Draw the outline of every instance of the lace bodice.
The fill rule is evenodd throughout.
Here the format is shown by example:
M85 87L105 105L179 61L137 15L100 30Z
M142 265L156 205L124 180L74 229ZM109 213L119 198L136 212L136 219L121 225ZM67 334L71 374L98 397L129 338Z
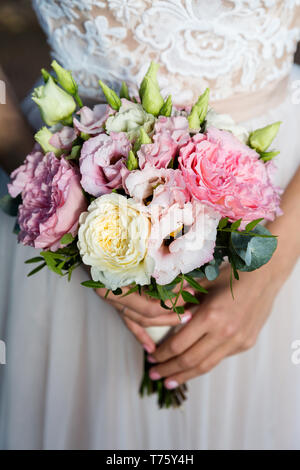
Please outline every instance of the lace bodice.
M161 63L159 80L164 95L172 93L174 102L180 104L193 102L206 86L210 86L212 100L226 99L234 94L258 91L287 75L291 65L300 30L300 0L152 0L33 0L33 4L49 40L53 56L65 67L72 70L80 86L81 95L93 98L102 98L98 81L99 77L116 90L121 80L127 80L133 93L149 65L150 59Z

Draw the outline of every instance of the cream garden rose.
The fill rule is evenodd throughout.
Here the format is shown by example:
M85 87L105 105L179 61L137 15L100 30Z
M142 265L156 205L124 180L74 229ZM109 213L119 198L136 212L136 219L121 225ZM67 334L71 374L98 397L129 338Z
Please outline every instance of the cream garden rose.
M85 213L81 214L79 222L80 226L78 236L78 246L84 263L91 266L91 275L93 280L102 282L108 289L115 290L120 287L129 285L135 282L140 285L149 285L155 262L148 256L148 243L151 227L149 218L143 210L143 206L133 200L117 194L111 193L99 197L92 202Z

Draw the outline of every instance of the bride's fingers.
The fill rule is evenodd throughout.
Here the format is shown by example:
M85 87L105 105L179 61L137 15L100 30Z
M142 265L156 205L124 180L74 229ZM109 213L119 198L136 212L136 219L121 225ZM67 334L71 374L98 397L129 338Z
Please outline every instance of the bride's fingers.
M189 311L187 311L179 317L176 313L166 313L157 317L151 318L146 317L129 308L120 305L116 305L116 307L120 312L123 315L130 318L132 320L137 323L142 327L159 326L175 326L181 324L187 323L192 317L192 313Z
M131 294L126 297L122 297L121 295L117 296L110 292L106 298L105 296L107 291L105 288L96 289L97 294L101 297L111 301L115 302L135 311L140 314L146 317L156 317L161 315L165 315L166 311L160 304L159 301L153 300L143 295L140 295L136 293ZM122 289L125 294L129 289ZM178 302L178 305L182 305L182 302Z
M156 346L154 342L145 329L129 318L125 316L123 316L123 320L127 327L135 337L142 345L145 350L150 353L151 353L155 351Z

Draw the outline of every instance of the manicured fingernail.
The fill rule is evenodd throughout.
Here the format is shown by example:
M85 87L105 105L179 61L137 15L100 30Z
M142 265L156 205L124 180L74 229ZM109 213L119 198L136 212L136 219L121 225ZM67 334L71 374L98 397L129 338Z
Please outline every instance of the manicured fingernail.
M168 380L170 381L166 381L165 384L164 384L167 389L172 389L177 388L179 384L178 383L177 381L173 380Z
M151 354L149 353L153 352L153 348L149 345L145 344L143 344L143 347L148 354Z
M192 316L192 313L190 311L186 311L181 317L181 323L184 323L182 324L186 323L191 320Z
M160 374L158 372L150 370L149 375L149 377L153 380L157 380L161 378Z
M147 361L150 363L156 363L157 362L153 356L149 355L147 357Z

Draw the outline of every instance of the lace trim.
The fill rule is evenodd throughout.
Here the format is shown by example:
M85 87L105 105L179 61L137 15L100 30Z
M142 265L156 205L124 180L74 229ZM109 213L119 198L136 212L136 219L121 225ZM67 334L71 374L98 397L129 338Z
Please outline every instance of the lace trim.
M212 0L208 2L199 0L84 0L32 0L40 21L47 35L55 58L68 68L72 69L80 85L80 91L83 95L96 98L101 96L98 84L99 76L115 89L123 78L128 81L132 92L136 92L137 87L152 58L162 64L159 78L164 94L172 93L175 102L179 104L193 101L206 86L211 87L213 100L228 98L234 94L258 90L287 75L290 69L297 40L300 36L300 0L237 0L233 1Z

